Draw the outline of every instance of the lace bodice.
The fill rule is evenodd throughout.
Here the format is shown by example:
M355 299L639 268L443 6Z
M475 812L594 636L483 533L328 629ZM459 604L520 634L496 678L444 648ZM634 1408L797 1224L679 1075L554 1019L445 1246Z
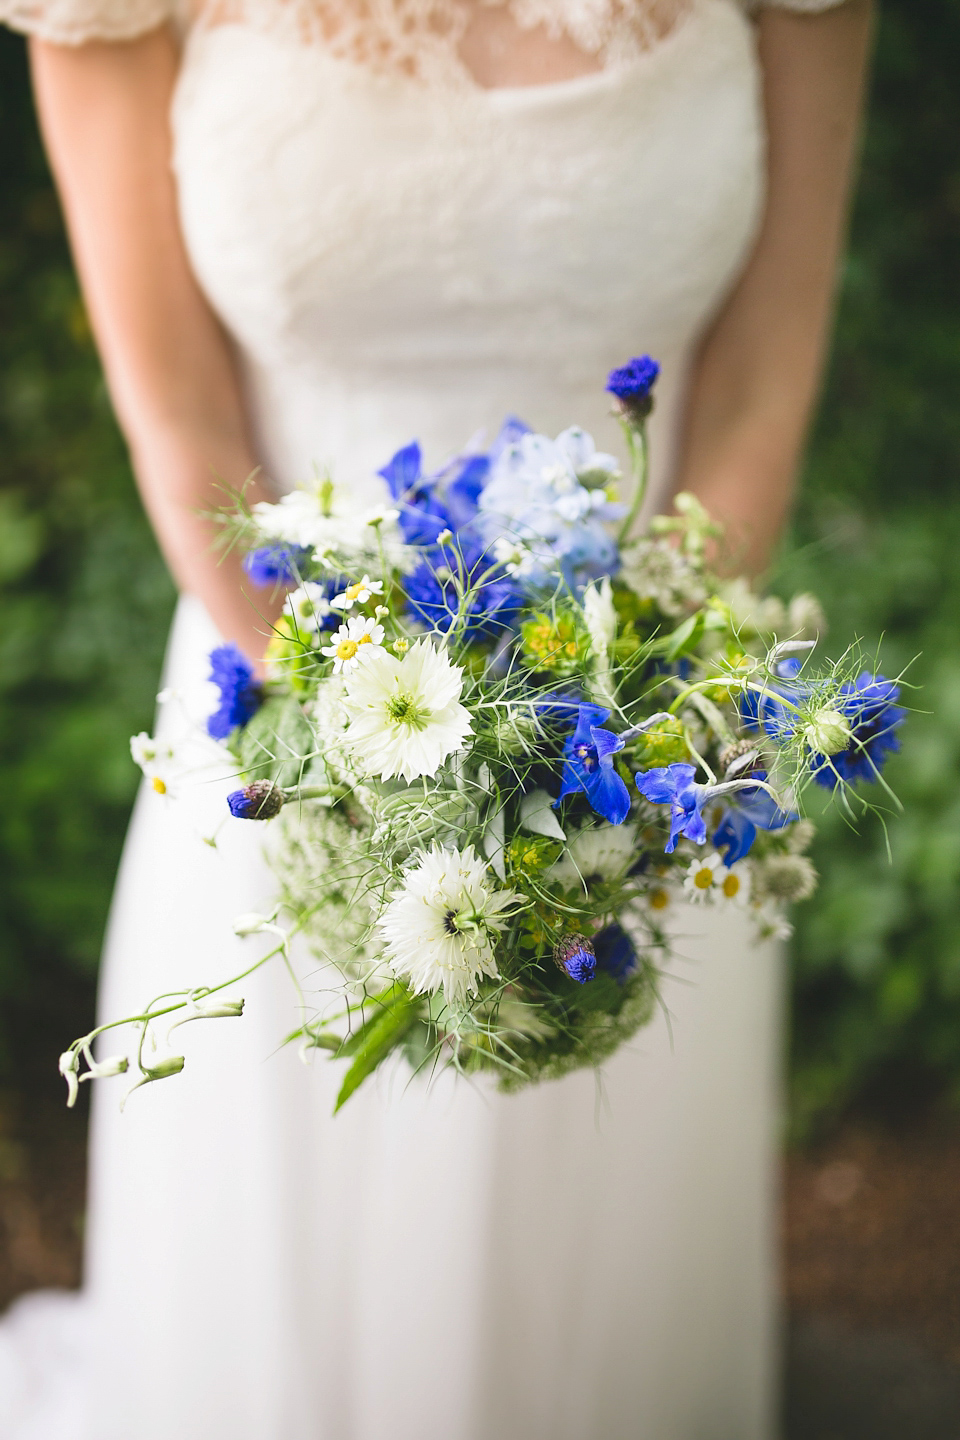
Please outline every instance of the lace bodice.
M552 38L565 37L605 69L653 47L685 17L692 0L193 0L106 0L0 0L0 21L53 42L76 45L92 39L124 40L146 32L168 19L184 26L239 22L262 29L294 31L305 43L321 43L339 57L379 69L398 69L422 77L465 78L458 57L459 46L471 18L478 8L503 8L522 30L543 27ZM844 0L734 0L748 13L768 5L812 13L830 8Z

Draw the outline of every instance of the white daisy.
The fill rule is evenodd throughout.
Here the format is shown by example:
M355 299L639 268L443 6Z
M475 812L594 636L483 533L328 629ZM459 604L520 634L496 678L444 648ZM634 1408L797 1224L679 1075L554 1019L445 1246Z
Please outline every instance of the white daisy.
M330 603L333 610L345 611L353 608L354 604L364 604L375 594L381 594L383 590L383 581L373 581L368 574L364 574L361 580L350 585L340 594L334 597Z
M463 685L463 671L426 640L418 640L401 659L378 647L347 678L344 701L351 719L345 738L364 774L377 775L384 781L400 775L408 783L421 776L433 776L446 758L461 748L472 730L468 711L459 703Z
M345 670L357 668L367 652L362 648L368 646L381 647L384 636L384 628L374 620L353 616L346 625L342 624L332 638L331 644L322 648L321 653L325 656L334 660L334 674L338 674Z
M376 924L385 942L386 958L397 976L408 980L417 995L443 990L445 1002L454 1009L463 1009L470 993L476 994L480 976L498 977L494 947L498 933L504 928L505 913L518 897L511 891L491 888L486 867L472 849L444 849L435 842L393 896Z
M683 882L683 888L690 902L700 903L717 901L745 905L750 900L749 868L741 863L728 868L719 852L713 851L709 855L697 858L691 862Z
M130 738L130 749L133 760L140 768L146 779L150 781L155 792L161 795L168 794L172 782L175 753L173 747L150 736L144 731Z

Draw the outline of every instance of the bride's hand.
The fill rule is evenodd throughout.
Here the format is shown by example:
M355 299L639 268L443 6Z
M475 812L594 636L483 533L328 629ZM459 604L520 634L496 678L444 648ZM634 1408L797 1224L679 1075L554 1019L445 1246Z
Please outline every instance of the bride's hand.
M278 607L276 599L250 586L235 554L220 562L212 547L214 528L202 516L226 502L218 484L241 485L256 467L230 348L192 273L181 236L171 164L170 105L180 57L171 33L163 28L135 41L66 47L31 41L31 59L41 124L63 204L74 255L117 416L126 437L144 501L178 586L202 599L222 634L259 661ZM266 496L255 481L247 492L251 501Z
M767 564L790 505L799 456L819 384L828 335L838 258L844 234L852 163L856 148L871 27L869 0L852 0L821 15L800 15L773 8L763 10L758 28L768 132L768 199L757 243L740 281L703 342L692 380L683 459L676 488L693 491L726 526L734 568L760 570Z

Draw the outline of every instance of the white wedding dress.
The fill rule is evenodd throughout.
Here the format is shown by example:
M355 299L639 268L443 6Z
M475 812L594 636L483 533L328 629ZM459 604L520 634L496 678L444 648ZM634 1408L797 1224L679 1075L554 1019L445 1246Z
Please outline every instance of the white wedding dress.
M188 1061L181 1077L143 1089L120 1115L121 1080L99 1083L95 1099L86 1288L80 1297L27 1296L0 1325L0 1436L5 1440L630 1440L770 1440L775 1431L775 1181L781 980L777 948L751 946L740 916L691 908L674 921L678 940L660 1018L605 1067L505 1098L484 1081L411 1085L401 1067L370 1080L337 1118L330 1115L341 1066L278 1049L294 1014L289 984L279 967L245 985L246 1016L180 1030ZM608 368L645 349L664 366L654 426L656 500L665 497L691 349L748 255L763 203L764 134L753 22L735 0L513 0L519 25L547 19L597 59L597 73L540 87L482 90L458 62L461 0L252 0L212 10L189 26L172 121L183 225L196 274L237 345L266 468L284 486L328 462L365 505L380 493L372 472L415 435L435 462L511 411L549 433L577 421L608 450L618 443L602 389ZM145 789L138 800L115 897L101 993L104 1015L127 1013L156 993L234 972L258 942L233 938L231 919L270 900L258 826L224 820L224 780L168 803ZM130 36L165 18L168 0L0 0L0 17L59 42ZM202 685L215 630L189 597L178 608L164 682L187 693ZM830 0L789 0L793 8L820 9Z

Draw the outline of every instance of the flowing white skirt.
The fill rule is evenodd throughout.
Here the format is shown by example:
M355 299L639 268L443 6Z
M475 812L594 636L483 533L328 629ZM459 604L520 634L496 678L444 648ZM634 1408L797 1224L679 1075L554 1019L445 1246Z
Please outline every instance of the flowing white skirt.
M400 1065L369 1080L336 1119L331 1112L342 1067L321 1056L309 1066L278 1044L296 1021L290 984L278 963L240 988L248 1005L243 1019L201 1022L175 1032L188 1060L181 1076L144 1088L118 1113L125 1078L96 1084L86 1291L80 1299L29 1296L0 1327L0 1437L11 1440L425 1440L769 1440L774 1432L775 1289L774 1212L782 959L776 946L752 947L740 912L684 908L675 921L678 954L663 990L667 1011L595 1076L588 1071L505 1098L484 1081L411 1081ZM126 845L111 918L101 999L104 1017L135 1010L156 993L233 974L263 941L235 939L232 918L267 903L272 889L257 825L223 821L226 779L211 780L174 801L141 792ZM164 683L187 689L203 679L215 632L199 604L180 602Z

